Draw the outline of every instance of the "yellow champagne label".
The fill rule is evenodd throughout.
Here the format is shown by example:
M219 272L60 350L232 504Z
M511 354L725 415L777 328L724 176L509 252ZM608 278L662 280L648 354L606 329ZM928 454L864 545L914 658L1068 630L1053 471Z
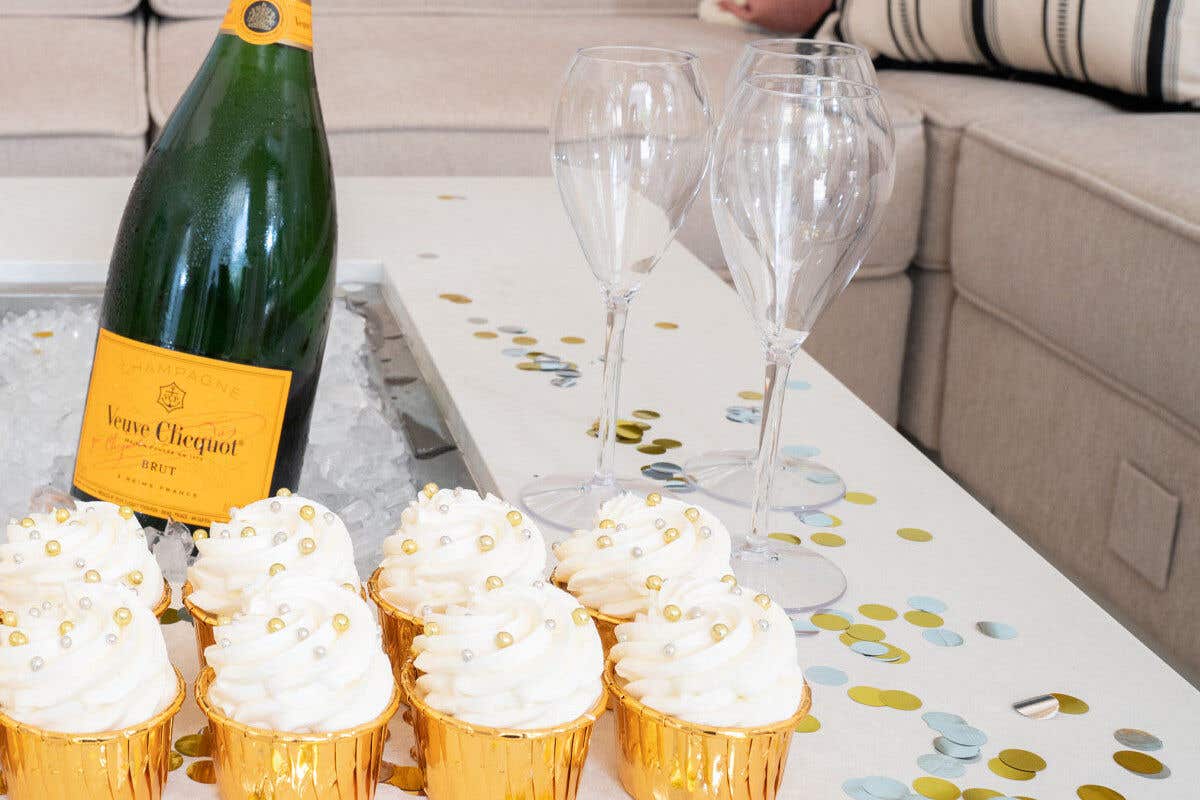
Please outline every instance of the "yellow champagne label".
M230 506L240 506L269 495L291 378L291 371L249 366L177 352L135 341L101 328L85 408L73 484L94 497L131 507L139 512L196 525L228 520Z
M221 32L235 35L247 42L256 45L281 44L311 50L313 46L311 0L232 0L220 28Z

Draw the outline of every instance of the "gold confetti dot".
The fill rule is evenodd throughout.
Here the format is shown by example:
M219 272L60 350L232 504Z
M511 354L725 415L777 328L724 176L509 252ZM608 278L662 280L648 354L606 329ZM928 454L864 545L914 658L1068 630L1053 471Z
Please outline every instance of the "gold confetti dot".
M673 449L683 446L681 441L669 438L657 438L652 440L652 443L661 447L667 450Z
M205 759L207 760L196 761L189 765L186 772L189 778L196 782L204 784L216 784L216 778L214 761Z
M919 709L922 705L922 701L916 696L908 692L900 690L884 690L880 692L880 698L886 706L897 710L908 711Z
M211 738L207 734L207 730L201 730L200 732L179 737L175 743L175 750L184 756L193 757L206 757L212 754Z
M848 696L853 700L861 704L873 707L881 707L885 705L879 689L867 686L854 686L847 690Z
M585 339L583 337L575 336L564 336L560 338L560 342L567 344L581 344L585 343Z
M888 621L896 619L898 614L894 609L888 606L879 604L865 604L858 607L859 612L867 618L879 621Z
M818 731L821 725L818 719L811 715L807 715L800 720L795 729L796 733L812 733Z
M940 627L944 624L944 620L939 616L930 612L917 610L910 610L903 615L905 620L916 626L924 628L935 628Z
M183 756L176 752L172 751L169 755L168 771L176 771L183 763Z
M903 539L914 542L927 542L933 539L932 534L925 530L917 528L907 527L897 530L897 535Z
M666 321L660 321L655 323L655 327L665 330L675 330L679 328L679 326L677 323Z
M931 800L956 800L962 794L956 785L944 779L926 776L915 779L912 784L913 789L919 794Z
M513 337L512 341L514 344L526 346L529 345L533 345L537 343L537 339L534 337L523 335Z
M830 520L830 526L835 528L840 526L843 524L841 519L835 515L831 514L826 514Z
M666 448L660 445L651 443L649 444L641 444L636 449L643 454L654 455L661 455L666 453Z
M845 493L844 498L849 503L860 505L871 505L877 502L877 498L868 493L855 491Z
M962 796L963 800L990 800L991 798L1002 797L1002 793L991 789L983 788L969 788L963 791Z
M636 409L632 412L632 416L639 419L656 419L660 418L661 414L655 410L647 409Z
M396 766L386 783L407 792L420 792L424 787L423 775L419 767L413 766Z
M1010 748L1001 751L998 756L1002 761L1017 770L1036 773L1047 768L1047 763L1040 755L1027 750Z
M1143 775L1155 775L1163 771L1164 767L1163 763L1147 753L1130 750L1122 750L1113 754L1113 760L1127 770Z
M745 390L738 392L738 397L747 400L757 401L763 399L763 393L755 390Z
M842 631L848 628L850 624L846 619L836 614L822 613L815 613L810 619L813 625L824 630L831 631Z
M457 201L466 199L464 196L455 194L439 194L437 197L438 200L445 201Z
M1077 787L1076 793L1081 800L1125 800L1125 796L1110 788L1100 785L1088 784Z
M53 331L45 330L33 332L32 337L40 339L50 338L54 335Z
M1062 713L1076 715L1087 713L1089 709L1089 705L1084 701L1076 697L1062 693L1051 693L1059 701L1059 711Z
M439 298L443 299L456 304L467 304L472 302L471 298L462 294L456 293L444 293L439 295Z
M1009 765L999 758L993 758L988 761L988 767L994 774L1011 780L1022 781L1027 781L1033 779L1037 773L1034 772L1017 769Z
M811 541L816 544L829 547L842 547L846 542L845 538L837 534L830 532L819 532L814 534L810 537Z
M803 541L800 536L794 534L781 532L775 532L768 534L768 538L789 543L789 544L800 545Z
M873 642L877 642L882 641L885 637L885 632L876 626L860 623L849 625L845 632L854 639Z
M472 334L475 338L484 339L494 339L498 338L498 334L494 332L490 331L476 331Z

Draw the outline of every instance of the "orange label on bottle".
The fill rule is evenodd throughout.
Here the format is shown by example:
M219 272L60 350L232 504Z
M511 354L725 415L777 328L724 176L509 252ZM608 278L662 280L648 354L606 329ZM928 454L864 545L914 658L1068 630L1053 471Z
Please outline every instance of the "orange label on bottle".
M84 414L73 484L96 498L130 506L139 512L196 525L228 520L230 506L242 506L269 494L292 372L232 363L169 350L136 341L100 329Z
M235 35L247 42L255 45L282 44L311 50L313 46L311 0L232 0L220 28L222 32Z

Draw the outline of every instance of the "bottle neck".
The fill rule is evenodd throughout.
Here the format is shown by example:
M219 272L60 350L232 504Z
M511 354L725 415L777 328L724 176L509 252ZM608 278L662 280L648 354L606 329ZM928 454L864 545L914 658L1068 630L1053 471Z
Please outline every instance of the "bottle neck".
M262 46L276 44L311 51L313 46L312 29L312 9L311 0L231 0L220 28L221 33L235 36L251 45Z

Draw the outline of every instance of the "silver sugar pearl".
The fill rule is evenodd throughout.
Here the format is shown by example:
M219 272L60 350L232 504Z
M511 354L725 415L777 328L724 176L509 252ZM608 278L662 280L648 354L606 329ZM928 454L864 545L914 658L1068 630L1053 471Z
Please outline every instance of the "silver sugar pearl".
M545 588L545 582L540 579L536 579L531 583L531 587L539 591Z
M556 621L553 619L546 619L544 622L546 629L552 631L556 629L557 625Z
M230 538L230 531L227 529L223 529L218 536L221 538L226 539Z
M461 497L463 493L462 487L455 487L452 492L453 497L457 499Z
M70 636L65 636L65 635L60 638L59 642L61 647L65 649L72 647L73 642Z
M531 530L527 529L523 529L522 534L524 539L527 541L531 540L533 538L533 534Z
M627 642L629 638L628 634L624 632L618 632L616 635L616 640L622 643Z
M43 658L39 656L35 656L29 660L29 668L33 671L38 671L42 669L45 663Z
M448 514L450 509L449 504L441 504L438 508L439 512L443 514Z
M735 585L730 588L730 593L736 596L740 596L742 593L742 587Z
M28 614L33 617L39 617L41 613L40 609L37 607L30 607L28 610Z
M278 531L273 535L272 540L272 544L279 545L285 543L288 539L288 534L283 531Z
M687 619L698 619L704 616L704 611L699 607L692 607L687 613Z
M677 651L676 646L672 643L667 643L663 648L663 653L665 657L671 658L675 656Z
M36 530L31 530L29 533L28 538L33 541L41 540L41 535L40 531Z
M271 511L275 513L279 513L282 509L282 505L280 501L272 501L269 506Z
M711 527L707 526L703 526L699 528L699 533L702 539L707 539L711 537L712 533Z
M468 649L461 650L461 657L464 662L470 662L474 657L474 652Z
M53 603L49 600L45 600L41 606L42 610L46 611L50 611L53 607Z
M327 654L327 647L319 645L313 648L313 654L315 658L320 659L324 658Z
M439 545L444 547L452 544L453 540L449 535L444 535L438 538Z
M105 636L105 640L107 644L112 645L116 645L119 640L117 635L113 633L110 633Z
M296 635L299 640L303 640L307 638L310 634L310 630L304 627L297 628Z
M431 616L434 612L433 606L426 605L421 607L420 614L422 618L427 618Z
M323 515L323 519L326 524L331 524L335 521L335 516L332 512L326 511Z
M92 600L88 597L81 597L78 601L78 605L80 609L85 610L90 610L92 607Z
M74 567L78 569L84 569L86 566L86 561L81 558L75 560Z
M644 556L644 550L641 546L636 546L631 549L630 553L633 558L640 558Z
M25 557L21 554L18 553L13 555L13 562L18 565L23 563Z
M624 532L628 527L626 523L618 523L615 529L619 532Z
M770 627L770 622L766 619L761 619L757 621L757 626L759 630L764 632L769 631Z
M219 643L222 649L228 649L231 645L231 641L227 638L222 638Z
M288 614L291 610L289 604L283 603L278 606L277 610L279 615L282 616Z
M661 518L657 518L654 522L654 527L658 530L662 530L666 524L665 519Z

